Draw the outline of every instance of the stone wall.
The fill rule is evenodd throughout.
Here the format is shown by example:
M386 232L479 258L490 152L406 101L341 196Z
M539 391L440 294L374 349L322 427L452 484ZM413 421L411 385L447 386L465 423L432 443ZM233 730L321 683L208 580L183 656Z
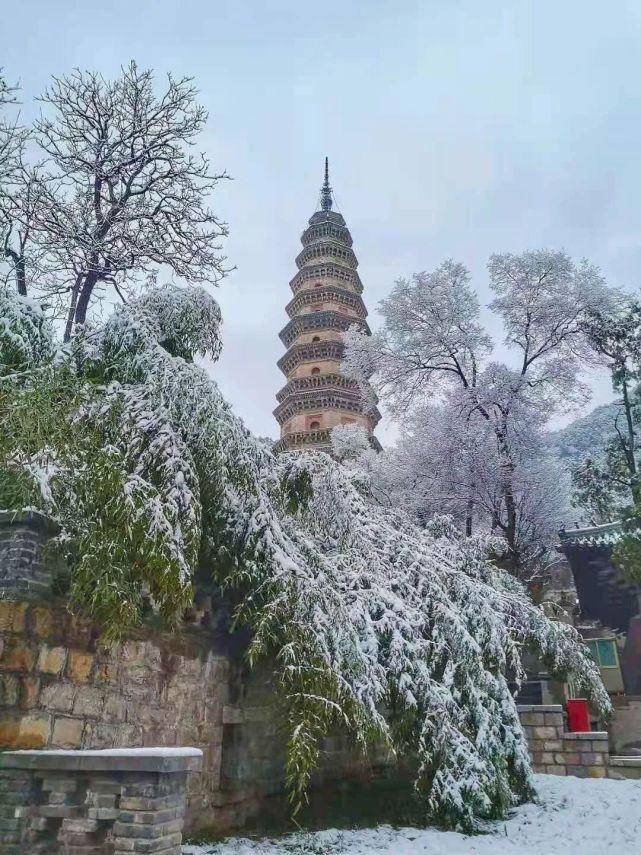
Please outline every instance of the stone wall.
M201 752L191 749L141 749L133 752L108 751L8 752L0 755L0 851L6 855L128 855L135 853L151 855L181 855L187 773L199 769L202 759Z
M97 629L89 622L70 615L63 601L47 605L29 600L0 600L0 749L108 749L116 747L194 746L203 750L203 771L189 776L186 825L191 829L206 826L221 828L236 827L264 808L266 800L282 793L284 776L284 749L273 708L273 694L267 671L247 673L241 661L229 653L219 639L203 628L187 627L179 634L166 634L148 628L109 648L102 647Z
M607 777L610 756L609 751L608 733L604 730L585 733L571 733L565 731L562 705L542 705L540 706L519 706L520 717L529 745L534 771L551 774L598 778Z

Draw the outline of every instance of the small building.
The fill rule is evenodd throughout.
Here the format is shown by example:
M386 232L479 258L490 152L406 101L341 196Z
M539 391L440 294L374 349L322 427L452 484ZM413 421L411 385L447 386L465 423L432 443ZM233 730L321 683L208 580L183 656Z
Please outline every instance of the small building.
M629 753L641 748L641 585L630 582L612 560L612 550L620 538L622 529L619 522L604 525L561 531L559 549L569 562L578 598L574 624L585 641L598 665L605 686L612 697L615 712L611 732L617 751Z

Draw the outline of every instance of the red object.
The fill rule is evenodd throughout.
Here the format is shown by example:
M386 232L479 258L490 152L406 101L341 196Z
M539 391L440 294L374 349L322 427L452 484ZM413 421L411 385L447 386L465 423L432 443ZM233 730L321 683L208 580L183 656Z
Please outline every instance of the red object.
M589 716L588 703L586 699L578 698L567 700L566 705L568 716L568 725L570 732L589 732L591 729Z

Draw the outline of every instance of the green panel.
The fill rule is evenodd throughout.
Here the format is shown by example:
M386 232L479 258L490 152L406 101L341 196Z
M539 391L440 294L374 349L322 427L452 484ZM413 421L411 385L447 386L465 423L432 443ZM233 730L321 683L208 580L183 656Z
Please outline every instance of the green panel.
M586 643L590 653L592 657L598 665L599 660L596 642L597 641L589 640Z
M614 640L598 640L597 644L598 656L598 660L601 667L617 667L618 663Z

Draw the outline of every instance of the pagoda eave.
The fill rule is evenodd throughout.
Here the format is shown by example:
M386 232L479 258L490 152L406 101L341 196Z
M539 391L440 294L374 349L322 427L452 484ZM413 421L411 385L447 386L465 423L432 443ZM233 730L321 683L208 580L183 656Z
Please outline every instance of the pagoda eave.
M375 426L380 422L381 416L377 408L366 410L363 400L356 396L351 397L344 395L329 393L322 397L315 396L305 397L289 398L282 402L274 409L273 414L281 425L297 414L318 410L331 411L346 414L353 414L366 416L371 424Z
M332 340L326 340L321 342L304 344L294 345L278 360L277 365L282 372L286 375L303 362L324 361L328 360L340 363L344 355L344 345L342 341Z
M321 262L321 263L310 265L299 270L292 278L289 283L290 288L295 295L304 289L305 283L311 280L323 280L325 285L328 279L340 282L347 282L353 285L356 293L361 294L363 290L363 286L359 276L356 270L340 266L332 262Z
M364 333L370 334L369 326L364 319L353 317L336 311L328 310L309 313L292 318L279 334L280 339L286 347L290 347L295 341L298 336L307 332L326 331L344 332L354 325L358 326Z
M281 402L290 396L303 392L332 388L338 390L357 390L357 385L356 381L341 374L337 373L331 373L327 374L320 374L297 378L291 378L286 385L281 388L276 396L278 401Z
M354 292L327 284L321 288L299 291L285 307L286 312L291 319L296 316L304 306L313 306L314 304L330 302L347 307L353 310L359 318L365 319L368 313L362 298Z

